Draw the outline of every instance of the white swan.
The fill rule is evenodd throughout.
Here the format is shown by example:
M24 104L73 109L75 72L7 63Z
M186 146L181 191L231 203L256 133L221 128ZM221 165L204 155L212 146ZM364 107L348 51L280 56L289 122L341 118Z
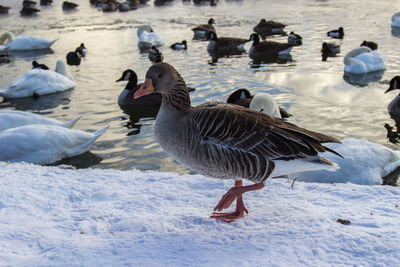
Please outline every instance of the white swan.
M47 70L39 69L32 69L9 84L9 85L6 89L0 90L0 96L1 96L7 99L27 97L37 96L55 93L67 90L72 88L76 85L72 78L68 73L66 69L65 64L62 60L58 60L56 66L56 71Z
M0 161L22 162L21 161L38 164L48 164L56 162L62 159L82 154L87 151L90 145L100 136L104 133L109 126L93 133L85 132L80 130L70 129L54 125L32 124L4 130L0 132Z
M344 71L348 73L353 73L358 74L371 72L383 70L386 68L386 62L385 64L386 57L385 53L375 50L372 51L369 47L362 46L354 49L347 53L343 60L345 65Z
M138 45L139 49L149 49L153 46L160 46L164 45L163 39L159 33L154 31L153 30L149 25L143 25L138 28L137 32L138 38Z
M0 44L9 49L9 51L20 51L35 50L48 49L60 38L58 38L54 40L47 40L42 38L31 36L14 37L12 33L8 32L4 32L0 37Z
M391 19L392 23L391 26L394 27L400 27L400 12L398 12L394 14Z
M341 154L343 158L332 156L328 153L321 153L322 156L335 163L341 168L334 172L324 171L325 170L303 172L290 174L290 178L296 178L301 181L327 183L344 183L348 182L358 184L373 185L382 183L382 178L393 172L396 168L400 166L400 151L395 151L385 146L360 139L349 138L341 140L342 144L336 143L327 143L326 146Z
M257 111L262 112L272 117L281 118L282 118L279 107L274 99L270 94L266 93L258 93L260 94L255 94L252 100L251 100L249 108Z
M42 124L55 125L63 127L72 128L76 123L82 116L80 116L66 123L63 123L57 120L52 118L48 118L34 113L21 111L17 110L0 110L0 131L25 125L34 124Z

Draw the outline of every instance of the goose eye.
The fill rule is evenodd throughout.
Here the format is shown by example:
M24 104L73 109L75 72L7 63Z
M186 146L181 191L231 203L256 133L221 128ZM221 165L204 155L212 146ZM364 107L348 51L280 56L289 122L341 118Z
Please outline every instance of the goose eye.
M260 112L263 112L264 108L262 108L261 107Z
M164 75L160 74L159 73L158 78L162 78L163 76Z

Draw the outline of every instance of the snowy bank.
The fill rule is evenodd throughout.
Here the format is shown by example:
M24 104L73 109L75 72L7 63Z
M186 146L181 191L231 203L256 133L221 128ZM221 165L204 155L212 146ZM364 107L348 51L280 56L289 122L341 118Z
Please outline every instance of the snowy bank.
M400 237L400 188L388 186L367 186L352 184L324 184L297 182L291 187L292 181L285 179L268 179L264 189L247 193L243 197L250 213L242 219L230 224L208 218L214 206L233 182L206 178L200 175L180 175L172 173L91 169L72 170L59 167L46 167L29 164L0 162L0 266L54 266L61 265L108 266L190 266L287 266L291 265L316 266L356 264L362 266L372 265L387 266L397 265L400 255L398 244ZM335 221L340 218L352 221L349 225L343 225Z

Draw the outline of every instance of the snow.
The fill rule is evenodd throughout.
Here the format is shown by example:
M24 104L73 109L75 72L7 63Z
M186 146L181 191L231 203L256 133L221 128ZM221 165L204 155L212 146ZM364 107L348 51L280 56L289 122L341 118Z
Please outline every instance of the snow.
M208 178L198 175L181 175L174 173L89 169L73 170L63 166L47 167L24 163L0 163L0 266L123 266L325 266L329 265L388 266L398 265L400 254L397 243L400 239L400 188L380 185L367 186L348 183L334 184L296 182L286 179L268 179L263 190L245 193L244 199L250 213L242 219L230 224L209 219L212 210L222 195L232 186L233 182ZM340 218L350 220L351 224L346 226L335 221Z

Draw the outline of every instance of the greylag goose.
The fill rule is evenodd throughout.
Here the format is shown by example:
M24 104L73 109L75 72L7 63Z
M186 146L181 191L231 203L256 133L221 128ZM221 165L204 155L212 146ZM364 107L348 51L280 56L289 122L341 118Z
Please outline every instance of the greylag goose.
M400 118L400 94L399 94L392 100L388 106L388 111L391 116L398 118ZM385 93L387 93L393 90L400 89L400 76L396 76L391 79L391 80L388 88Z
M257 94L255 98L247 89L241 88L231 93L227 100L227 103L238 105L262 112L267 114L271 116L274 114L273 113L265 113L270 110L272 110L269 107L277 105L273 98L272 100L263 94ZM291 116L282 106L278 106L280 115L274 117L287 118Z
M372 41L368 41L364 40L361 44L360 46L365 46L369 47L372 50L377 50L378 46L378 44Z
M267 35L268 36L275 34L281 34L283 33L283 29L287 26L286 25L278 22L270 21L266 21L265 19L261 19L259 23L257 25L253 27L253 31L261 36L261 37L264 41Z
M209 32L207 36L207 40L209 40L209 43L207 47L208 52L212 53L225 54L236 53L245 51L244 50L244 45L251 40L247 39L240 38L226 37L222 37L218 38L216 33L212 31L210 32Z
M195 171L210 177L235 180L235 184L221 199L214 209L213 218L227 222L231 222L242 217L248 212L243 202L242 193L263 188L265 180L269 177L277 177L291 173L311 169L332 169L331 162L319 156L318 152L329 151L333 153L338 153L320 144L326 142L339 142L337 139L301 128L295 125L253 110L235 105L223 103L206 103L192 108L187 87L183 79L174 67L166 63L156 63L146 73L145 82L134 94L135 99L156 93L162 94L162 103L155 121L155 138L162 148L175 159ZM236 210L231 213L218 213L232 204L236 199ZM248 179L256 184L243 186L242 179Z
M211 24L215 24L215 22L213 18L211 18L208 20L208 24L203 24L196 26L198 27L192 28L193 33L194 32L194 37L203 37L203 38L207 37L208 33L212 31L215 32L217 32L216 31L213 25Z
M343 39L344 35L344 31L342 27L337 28L339 29L329 31L327 32L327 36L332 37L330 38Z

